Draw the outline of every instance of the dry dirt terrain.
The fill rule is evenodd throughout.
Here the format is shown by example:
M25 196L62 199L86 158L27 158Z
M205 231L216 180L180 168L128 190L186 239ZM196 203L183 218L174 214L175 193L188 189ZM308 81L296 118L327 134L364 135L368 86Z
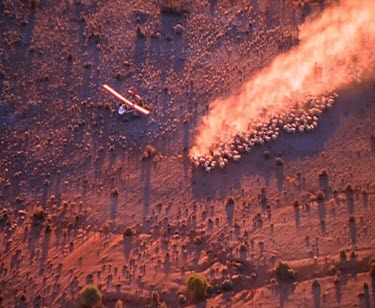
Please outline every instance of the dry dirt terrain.
M320 14L330 3L323 1L199 0L185 3L182 11L175 7L168 11L167 1L153 0L105 1L83 0L48 1L44 0L1 0L0 7L0 307L80 307L79 290L90 283L101 289L103 307L113 307L121 299L123 307L291 307L374 307L375 279L369 274L375 252L375 82L373 78L340 90L335 105L322 116L318 126L313 132L293 135L282 134L275 142L256 148L238 162L209 173L193 167L188 156L201 117L206 114L212 100L235 93L248 78L271 62L274 57L298 44L298 25ZM152 112L146 117L124 117L117 114L118 102L100 89L105 82L122 93L135 86ZM202 274L211 286L205 300L197 301L186 286L185 280L193 271ZM286 261L294 277L282 277L273 271L279 260ZM142 159L146 144L157 150L148 158Z

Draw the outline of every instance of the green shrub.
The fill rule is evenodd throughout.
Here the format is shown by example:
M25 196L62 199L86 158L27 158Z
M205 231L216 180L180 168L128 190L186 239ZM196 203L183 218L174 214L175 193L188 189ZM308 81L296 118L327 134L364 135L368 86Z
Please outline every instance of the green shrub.
M205 298L208 286L208 283L206 279L203 275L196 273L194 273L190 275L186 281L189 290L191 290L196 298L199 299Z
M287 262L279 261L276 265L274 269L274 273L276 277L279 281L288 282L294 281L295 277L295 271L289 267L289 265Z
M101 293L96 286L90 285L88 285L84 287L83 288L79 293L79 297L81 298L85 305L90 307L101 302L102 298L102 294Z

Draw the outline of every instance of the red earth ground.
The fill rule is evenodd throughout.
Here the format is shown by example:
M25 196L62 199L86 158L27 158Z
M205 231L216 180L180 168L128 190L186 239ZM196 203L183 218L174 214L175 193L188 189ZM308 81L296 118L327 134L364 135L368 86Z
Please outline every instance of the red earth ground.
M102 291L104 307L114 307L119 298L125 307L179 306L236 307L374 307L375 280L369 275L375 244L374 190L375 186L375 124L374 83L373 78L340 91L335 107L323 115L315 132L301 135L283 135L275 142L253 151L239 162L208 174L192 167L188 155L196 134L195 129L213 99L235 93L250 76L271 62L276 55L298 44L298 25L318 15L328 4L324 2L292 1L196 1L184 13L164 12L160 1L101 1L83 0L49 1L3 0L0 4L0 216L1 239L0 291L2 307L79 307L78 291L87 284L94 284ZM126 118L117 115L118 102L99 89L105 82L123 94L134 85L152 111L150 117ZM191 272L202 273L216 291L203 302L197 303L187 289L185 282ZM285 260L296 273L294 282L280 282L272 271L279 260ZM157 150L156 157L141 160L143 149L148 143ZM159 294L159 303L151 302L152 291ZM274 162L279 153L282 157L282 167ZM131 228L133 235L124 236L125 228ZM223 281L231 285L228 291L222 289ZM264 160L264 150L270 151L270 159ZM233 198L234 204L225 206L229 197Z

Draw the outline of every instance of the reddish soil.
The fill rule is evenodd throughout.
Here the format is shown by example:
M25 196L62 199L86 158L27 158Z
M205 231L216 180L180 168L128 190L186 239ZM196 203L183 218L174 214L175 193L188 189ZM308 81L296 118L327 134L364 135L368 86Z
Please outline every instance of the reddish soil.
M276 141L252 151L239 162L208 174L192 167L187 154L194 141L196 127L213 99L235 93L250 76L271 62L276 55L298 44L298 25L315 16L328 4L323 1L309 1L299 6L292 1L196 1L186 13L161 12L161 1L97 1L89 0L43 1L2 0L0 4L0 226L1 245L0 284L1 307L79 307L78 291L87 284L94 284L102 291L104 307L113 307L120 298L126 307L152 307L151 295L154 290L168 307L200 305L210 307L329 307L374 306L375 280L368 274L375 247L375 122L375 86L373 78L339 91L338 103L324 114L315 132L298 135L283 135ZM123 94L131 87L136 87L151 110L150 117L128 118L117 114L118 102L100 89L105 82ZM187 289L185 281L192 271L203 274L216 291L205 302L197 303ZM296 273L294 282L279 282L273 271L278 260L285 260ZM151 144L157 151L155 158L141 159L146 144ZM134 235L124 236L125 228L132 228ZM222 290L223 281L229 282L231 290ZM224 205L230 196L234 199L234 206ZM179 304L179 294L186 296L186 303ZM281 167L274 162L280 153L282 160ZM264 150L270 151L269 159L264 158Z

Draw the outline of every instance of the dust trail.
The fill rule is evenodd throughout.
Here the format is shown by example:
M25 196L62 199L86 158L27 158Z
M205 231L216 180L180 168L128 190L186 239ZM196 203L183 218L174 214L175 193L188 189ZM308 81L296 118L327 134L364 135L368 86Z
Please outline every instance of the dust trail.
M265 110L272 113L284 112L307 94L318 95L342 87L359 78L369 71L374 69L375 23L375 0L349 0L341 1L340 5L326 9L319 18L303 25L300 30L300 44L287 53L282 54L275 58L271 65L257 74L243 86L241 93L237 96L214 101L207 116L203 119L198 129L198 135L190 154L196 156L207 154L218 140L226 142L230 141L238 131L246 131L250 123L259 120L259 115Z

